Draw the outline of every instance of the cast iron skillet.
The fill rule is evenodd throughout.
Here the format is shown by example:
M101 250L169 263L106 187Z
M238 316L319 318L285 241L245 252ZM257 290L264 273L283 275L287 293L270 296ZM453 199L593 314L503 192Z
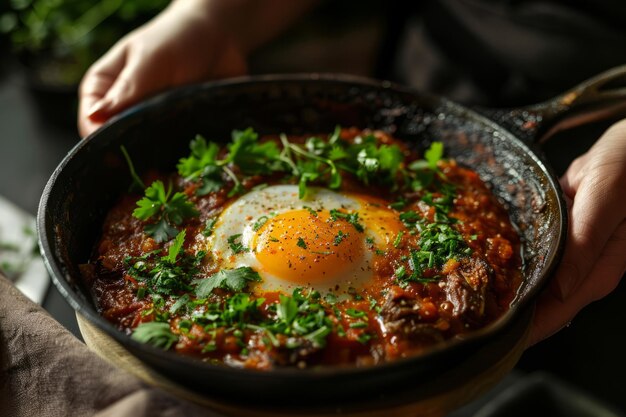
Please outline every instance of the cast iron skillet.
M524 109L489 112L496 122L444 98L421 93L389 83L338 75L289 75L248 77L208 83L168 92L129 109L77 144L54 172L42 195L38 216L40 246L49 271L58 289L78 312L152 368L192 390L228 401L291 407L305 404L308 409L353 404L365 407L385 396L396 401L413 400L467 381L467 377L500 358L520 340L531 319L533 300L559 261L567 229L566 209L556 177L532 143L544 137L550 127L581 122L594 112L623 105L626 92L610 85L625 77L626 66L604 74L546 103ZM252 126L262 134L285 132L289 134L330 132L336 125L383 129L421 149L434 140L443 141L447 155L476 170L506 205L523 238L524 282L508 313L491 326L437 348L424 355L368 368L328 368L309 370L278 369L270 372L248 371L203 363L141 344L116 329L97 313L90 295L79 274L78 265L87 261L98 237L105 213L130 184L130 176L119 149L123 143L131 154L139 173L151 168L172 170L179 158L188 153L188 141L199 132L212 140L228 138L231 130ZM455 370L467 368L466 374L449 377ZM474 357L473 366L465 366Z

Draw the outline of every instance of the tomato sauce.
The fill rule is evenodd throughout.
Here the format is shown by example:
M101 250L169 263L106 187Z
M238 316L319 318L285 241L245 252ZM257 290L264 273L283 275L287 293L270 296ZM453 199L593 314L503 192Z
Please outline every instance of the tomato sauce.
M193 290L154 295L146 282L131 273L131 265L148 256L166 256L172 242L158 242L145 232L146 223L132 215L141 194L123 195L109 212L102 227L102 233L89 263L81 266L82 275L90 288L100 313L122 331L131 335L140 323L167 322L175 341L168 348L180 354L237 367L268 369L287 366L304 367L331 365L366 366L418 354L454 338L488 325L507 311L522 281L519 237L506 211L476 173L449 160L440 160L437 167L448 190L408 191L391 191L388 187L365 185L352 176L344 173L341 191L392 204L402 198L404 206L387 210L398 215L412 211L419 220L409 225L384 252L370 247L373 276L369 285L338 297L319 294L304 288L299 306L312 306L308 317L299 312L302 321L323 315L324 324L317 334L291 334L280 327L281 302L286 309L289 304L278 291L265 292L261 297L251 291L239 305L261 301L243 312L244 322L219 326L234 292L216 287L205 300L198 300ZM202 235L206 233L207 221L216 217L238 197L228 195L228 187L201 196L197 196L198 183L185 180L178 174L147 173L144 178L170 180L193 204L199 215L184 220L180 228L186 232L182 251L191 256L206 248ZM459 249L440 265L427 260L417 279L406 278L415 270L416 256L425 256L426 233L432 233L435 241L459 235ZM260 184L285 182L283 176L274 175L248 175L243 183L244 192ZM209 277L216 273L216 263L206 255L194 269L193 280ZM397 144L406 156L405 165L418 158L418 153L385 134L374 132L380 143ZM352 140L363 132L354 129L345 129L341 138ZM173 308L185 294L186 305L180 309ZM443 209L436 204L447 195L449 201Z

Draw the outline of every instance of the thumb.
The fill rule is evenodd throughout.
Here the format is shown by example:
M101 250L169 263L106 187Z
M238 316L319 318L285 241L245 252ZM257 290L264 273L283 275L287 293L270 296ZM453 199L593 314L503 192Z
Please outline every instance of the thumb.
M166 81L158 78L154 70L150 70L150 64L135 53L129 59L105 95L91 110L89 117L96 120L104 118L107 119L142 99L151 93L167 86Z
M626 201L622 192L626 186L626 164L622 160L626 154L626 131L616 128L608 130L592 148L578 163L572 165L562 180L566 194L574 198L570 213L570 226L564 256L555 277L553 289L558 297L563 300L578 287L594 268L608 240L626 216Z
M126 61L126 50L122 47L114 47L106 54L90 67L82 79L79 90L78 128L81 136L85 136L96 130L104 120L97 111L103 98L108 92L122 70Z

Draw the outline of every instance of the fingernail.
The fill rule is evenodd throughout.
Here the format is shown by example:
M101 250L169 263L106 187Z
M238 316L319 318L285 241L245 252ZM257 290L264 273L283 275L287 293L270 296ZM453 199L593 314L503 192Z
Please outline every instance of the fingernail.
M111 105L111 101L107 99L101 99L92 105L89 109L87 113L87 117L93 119L103 115L110 106Z

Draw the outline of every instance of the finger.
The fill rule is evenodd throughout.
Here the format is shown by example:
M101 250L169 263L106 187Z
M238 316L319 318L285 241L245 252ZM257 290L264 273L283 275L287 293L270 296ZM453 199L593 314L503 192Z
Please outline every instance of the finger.
M85 75L81 83L79 91L79 105L78 120L79 130L82 136L86 136L90 133L107 118L102 110L104 106L102 100L116 80L126 61L126 53L124 47L119 46L112 49L91 67Z
M624 218L626 213L620 193L614 191L620 189L619 183L620 179L596 171L588 174L587 180L581 184L577 192L570 212L569 235L567 239L565 253L556 274L553 287L558 297L565 299L582 281L591 271L610 236Z
M572 162L565 173L560 179L560 184L563 191L566 196L573 199L580 184L582 178L584 178L584 172L583 168L587 162L590 153L585 153Z
M609 240L594 269L581 286L564 302L549 291L545 291L540 297L537 304L534 320L529 341L530 346L556 333L570 322L578 312L590 302L600 299L610 293L619 283L626 270L626 221L623 221Z
M142 53L137 51L129 55L128 62L122 70L102 101L106 103L106 112L110 115L115 114L134 104L153 93L164 89L170 85L167 71L160 71L154 68L154 62L160 62L159 57L153 54L146 56Z

